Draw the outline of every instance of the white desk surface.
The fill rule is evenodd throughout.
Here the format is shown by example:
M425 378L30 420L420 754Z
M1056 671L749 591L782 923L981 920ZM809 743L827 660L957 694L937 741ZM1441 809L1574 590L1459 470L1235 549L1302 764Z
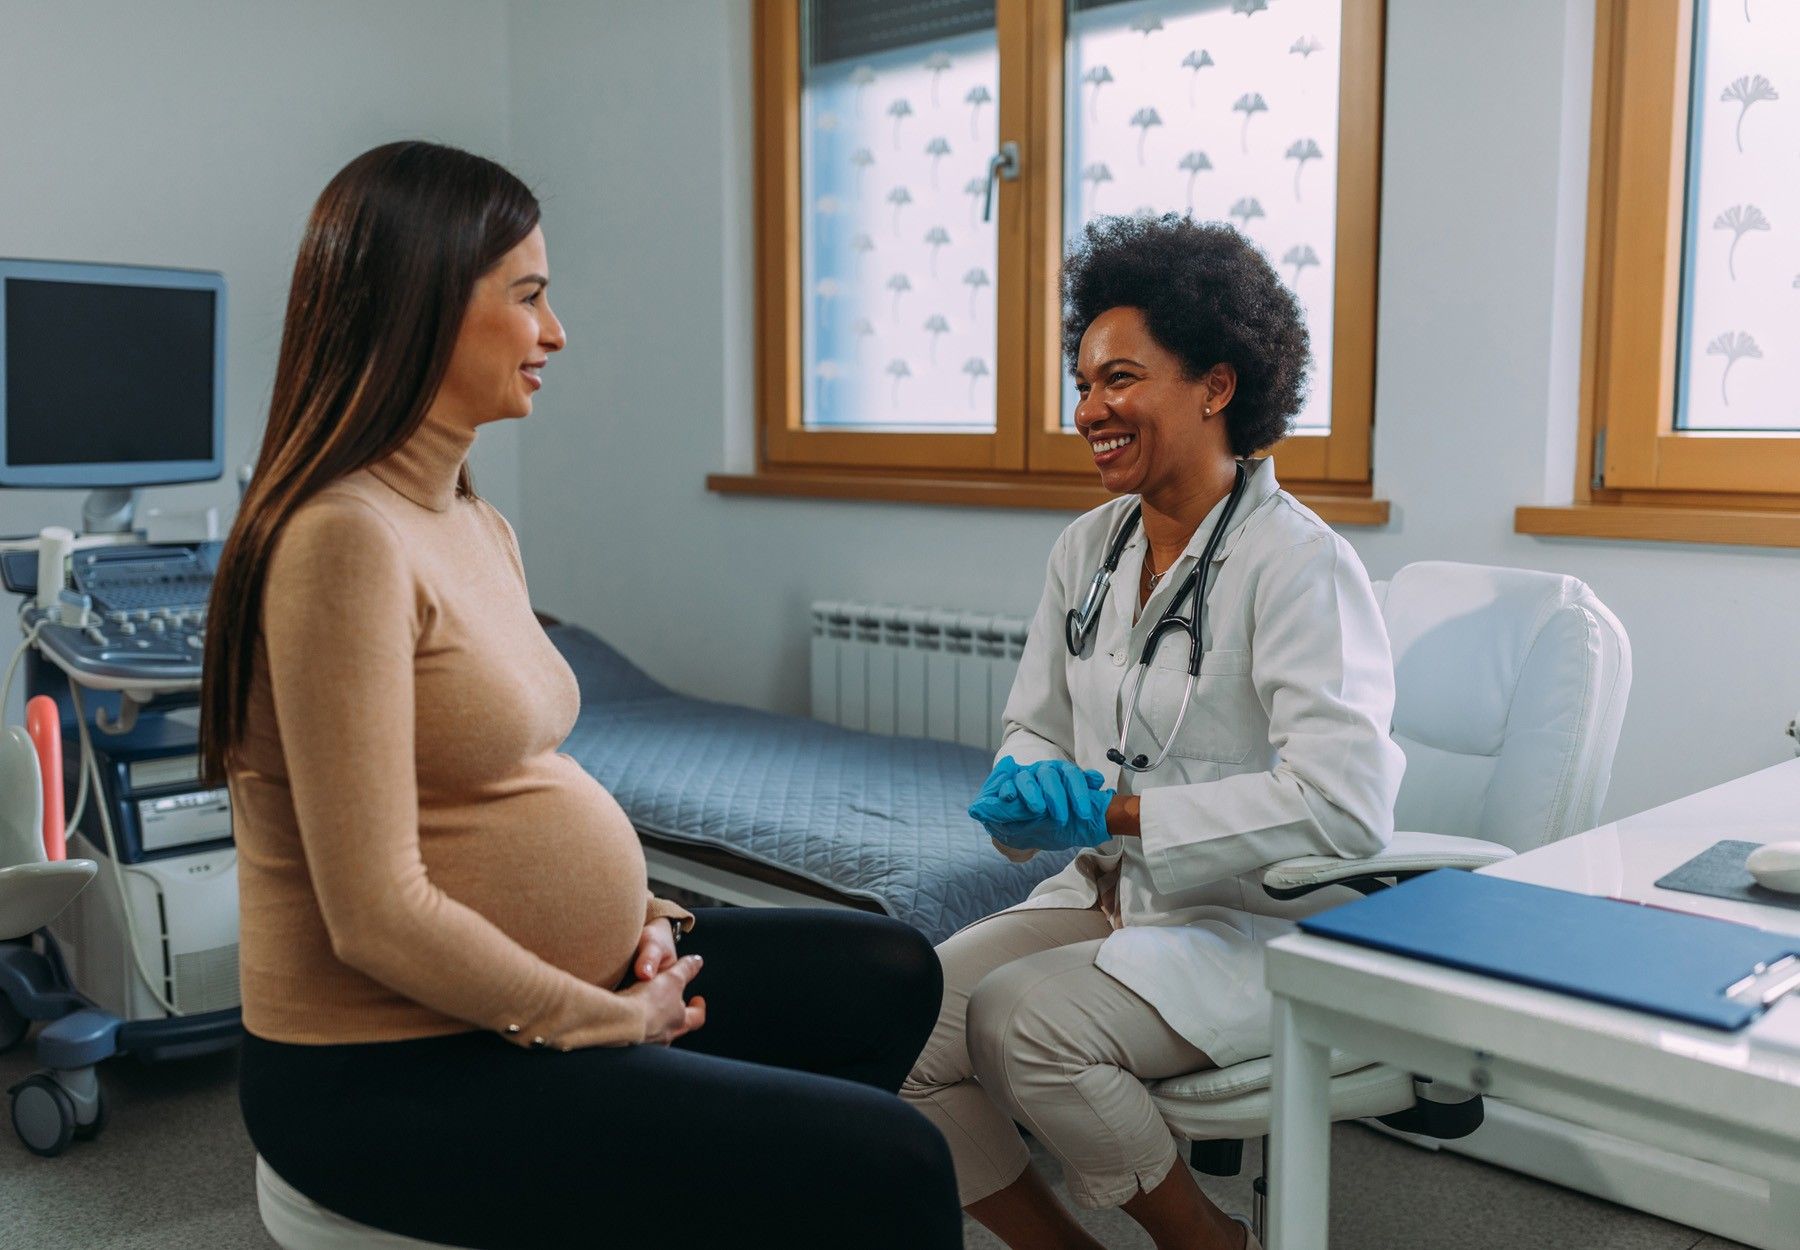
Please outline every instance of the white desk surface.
M1758 1045L1759 1028L1780 1013L1800 1013L1791 997L1746 1030L1730 1034L1304 934L1291 934L1269 944L1266 971L1280 1019L1309 1043L1294 1063L1295 1098L1323 1122L1323 1105L1310 1106L1323 1091L1324 1044L1558 1113L1635 1140L1688 1142L1697 1156L1788 1184L1770 1217L1800 1229L1800 1209L1793 1204L1800 1170L1800 1053ZM1698 913L1800 935L1800 912L1658 889L1653 881L1719 840L1773 841L1800 838L1800 761L1796 759L1481 870L1491 875ZM1297 1215L1315 1199L1319 1179L1303 1156L1318 1146L1295 1120L1297 1188L1275 1199ZM1321 1245L1323 1222L1307 1217L1283 1245ZM1791 1230L1755 1244L1793 1245Z
M1655 888L1655 881L1720 840L1764 842L1800 840L1800 759L1795 759L1575 836L1481 870L1485 874L1591 894L1620 898L1757 925L1765 929L1800 934L1800 908L1783 909Z

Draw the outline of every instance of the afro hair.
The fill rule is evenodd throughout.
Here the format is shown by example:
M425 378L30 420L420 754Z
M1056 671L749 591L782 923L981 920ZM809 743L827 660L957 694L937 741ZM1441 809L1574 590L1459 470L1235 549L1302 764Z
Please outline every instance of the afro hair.
M1141 309L1154 340L1181 360L1188 378L1197 378L1218 363L1230 363L1238 374L1235 395L1225 413L1233 453L1240 457L1254 454L1284 438L1302 403L1309 360L1309 335L1298 303L1258 248L1229 223L1199 223L1174 213L1158 217L1105 217L1089 222L1065 259L1062 282L1064 354L1073 367L1083 335L1095 319L1115 306Z

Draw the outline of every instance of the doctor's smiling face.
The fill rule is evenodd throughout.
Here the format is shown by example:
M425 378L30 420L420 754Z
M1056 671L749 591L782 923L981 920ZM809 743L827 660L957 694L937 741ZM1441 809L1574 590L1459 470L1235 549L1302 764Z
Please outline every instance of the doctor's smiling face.
M1232 456L1224 412L1235 389L1236 375L1232 365L1220 363L1191 378L1182 359L1155 339L1140 308L1118 305L1096 316L1083 334L1073 374L1080 401L1073 416L1077 430L1089 443L1104 487L1113 494L1136 494L1150 498L1183 492L1190 482L1211 480L1216 464Z
M545 241L541 226L536 228L477 280L463 317L446 374L432 405L433 415L467 429L492 421L527 416L532 410L533 396L542 385L541 371L550 354L566 345L565 331L549 305L547 291L549 281Z

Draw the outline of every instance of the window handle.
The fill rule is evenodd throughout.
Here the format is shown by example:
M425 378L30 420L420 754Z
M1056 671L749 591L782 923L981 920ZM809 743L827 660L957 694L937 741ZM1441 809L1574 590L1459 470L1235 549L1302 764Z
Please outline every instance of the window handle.
M982 218L983 222L990 221L997 179L1017 180L1020 174L1020 161L1018 144L1012 140L1001 143L998 151L988 158L984 207Z

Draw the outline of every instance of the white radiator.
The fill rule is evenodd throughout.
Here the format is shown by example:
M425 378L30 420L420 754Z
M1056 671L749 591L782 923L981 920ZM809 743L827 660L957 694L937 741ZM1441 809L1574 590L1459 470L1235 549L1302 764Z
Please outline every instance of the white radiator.
M1030 624L1025 618L856 602L823 601L812 604L811 673L812 716L816 719L868 732L935 738L993 750L999 743L1002 715Z

